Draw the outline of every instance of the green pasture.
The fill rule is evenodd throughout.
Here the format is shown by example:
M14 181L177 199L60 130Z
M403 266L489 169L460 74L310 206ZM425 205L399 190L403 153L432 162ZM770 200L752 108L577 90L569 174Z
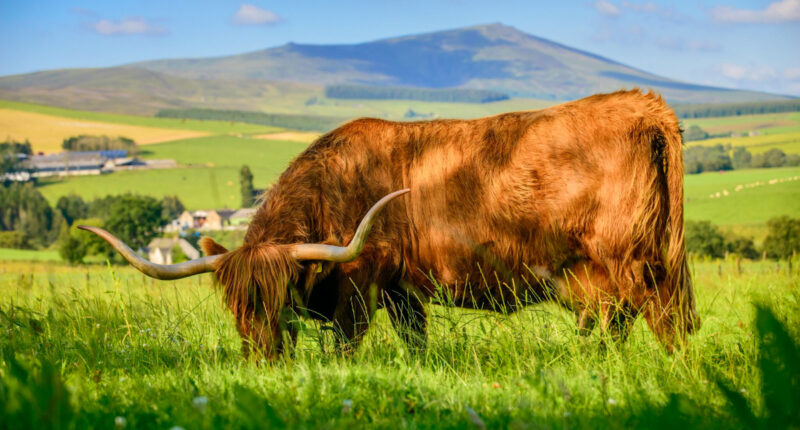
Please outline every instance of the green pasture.
M786 181L790 178L800 177L800 167L790 167L786 168L754 169L720 172L708 172L685 176L685 218L692 220L708 220L718 225L741 226L763 225L770 217L785 215L796 217L800 216L800 180ZM746 187L736 192L737 186L744 186L757 183L762 184L754 187ZM773 180L778 180L773 184L768 183ZM720 192L720 197L716 197L716 192ZM728 196L724 195L727 190Z
M174 159L184 166L180 168L124 171L97 176L84 176L56 179L48 179L40 181L39 189L52 205L59 197L73 193L89 200L111 194L119 194L128 192L157 197L168 195L178 195L184 205L190 210L217 208L239 208L241 204L239 170L243 164L248 164L254 176L255 188L264 188L275 181L293 158L308 145L303 143L225 136L215 136L149 145L143 149L145 157L159 159L167 158Z
M217 134L262 134L282 130L275 127L233 122L172 119L98 112L84 111L34 104L0 100L0 108L10 109L75 119L122 124L184 130L200 131ZM91 135L91 129L86 131Z
M61 258L56 250L28 250L16 249L0 248L0 261L6 262L13 261L61 261Z
M717 134L729 132L742 132L757 131L762 134L777 134L793 132L800 132L800 112L791 112L787 113L783 113L719 117L691 119L685 119L681 121L686 129L692 125L696 125L711 134Z
M319 323L298 317L300 332L297 349L271 364L244 360L232 317L223 307L221 294L207 275L173 282L149 280L128 267L70 267L54 264L8 262L0 274L0 394L0 427L77 428L341 428L753 428L746 411L761 419L774 411L761 393L792 380L759 372L758 338L754 324L754 304L768 305L787 326L796 344L800 339L795 320L800 311L800 278L771 263L743 263L740 274L733 262L698 262L692 265L702 327L676 354L667 355L642 320L638 320L627 343L617 344L597 332L587 337L578 336L570 313L554 305L535 305L509 316L428 305L431 316L427 352L410 356L382 310L377 312L363 344L351 357L335 354L331 332ZM733 407L721 386L744 399ZM791 423L778 421L783 429Z

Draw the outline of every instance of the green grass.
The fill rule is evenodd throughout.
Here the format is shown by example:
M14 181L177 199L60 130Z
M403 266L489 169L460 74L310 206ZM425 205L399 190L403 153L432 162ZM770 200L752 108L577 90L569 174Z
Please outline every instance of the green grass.
M709 220L718 225L755 225L764 224L769 218L780 215L786 215L796 217L800 214L800 180L781 182L770 185L769 180L792 178L800 175L800 167L755 169L727 171L723 173L715 172L707 172L696 175L686 175L685 180L685 215L688 220ZM736 186L758 183L765 184L735 192ZM712 194L716 195L720 191L721 198L711 198ZM725 189L729 195L724 196Z
M0 261L62 261L58 251L54 250L26 250L16 249L0 248Z
M52 205L59 197L74 193L88 200L111 194L119 194L128 192L157 197L168 195L178 195L185 207L191 210L217 208L239 208L241 203L239 183L239 170L243 164L248 164L254 176L255 188L264 188L275 181L294 157L306 147L306 143L276 141L228 136L216 136L149 145L144 149L146 158L170 158L188 166L172 169L124 171L98 176L73 177L66 179L51 179L40 181L39 189Z
M162 118L84 111L34 104L0 100L0 108L12 109L68 118L131 125L206 132L218 134L258 134L274 132L282 129L274 127L232 122L214 121L188 120ZM88 129L87 134L92 132Z
M732 263L697 263L692 267L703 326L677 355L667 355L640 319L627 343L601 348L599 332L585 338L578 336L569 313L552 305L536 305L509 316L428 305L432 315L427 353L411 357L391 328L384 311L379 311L360 349L351 358L333 354L331 335L316 323L305 320L294 357L287 356L273 365L243 360L232 316L222 308L220 293L205 276L172 282L151 281L129 268L69 267L57 265L9 263L0 278L0 382L17 403L0 405L0 422L11 422L2 413L17 413L16 418L35 422L39 415L51 417L60 404L60 422L79 428L110 428L124 418L127 428L415 428L474 428L478 420L489 428L746 428L715 383L718 377L742 395L758 415L764 415L752 302L770 305L781 320L790 322L790 332L796 343L800 335L794 322L800 312L799 277L775 271L775 263L744 263L742 274L737 274Z

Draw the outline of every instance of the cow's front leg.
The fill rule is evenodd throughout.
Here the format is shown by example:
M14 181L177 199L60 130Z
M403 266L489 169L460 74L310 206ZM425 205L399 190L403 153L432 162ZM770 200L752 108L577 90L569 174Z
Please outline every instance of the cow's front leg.
M395 330L405 343L409 351L413 354L419 354L425 352L427 341L426 337L427 315L423 300L411 290L398 286L396 289L387 290L384 305L387 310Z
M352 296L338 306L334 314L332 322L336 341L336 348L338 352L344 355L350 355L355 352L369 327L370 320L374 312L361 300L360 296Z
M257 361L263 358L271 361L282 352L282 340L280 323L277 318L269 318L257 313L248 313L237 318L237 328L242 338L242 353L247 358L253 359Z

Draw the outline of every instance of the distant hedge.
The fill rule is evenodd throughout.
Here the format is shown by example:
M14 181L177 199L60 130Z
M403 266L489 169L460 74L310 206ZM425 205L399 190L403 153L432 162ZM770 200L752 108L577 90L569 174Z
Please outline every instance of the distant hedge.
M693 118L720 117L773 113L792 112L800 111L800 99L793 100L760 102L736 103L712 104L680 105L674 105L673 108L677 116L682 119Z
M329 98L346 99L371 99L394 100L401 99L434 102L486 103L510 99L508 95L497 91L470 89L435 89L400 87L383 87L340 84L325 87L325 96Z
M242 122L246 123L279 127L305 131L327 131L336 127L345 122L348 118L307 115L273 114L260 112L229 110L221 110L194 108L188 109L165 109L156 113L156 117L168 118L210 120Z

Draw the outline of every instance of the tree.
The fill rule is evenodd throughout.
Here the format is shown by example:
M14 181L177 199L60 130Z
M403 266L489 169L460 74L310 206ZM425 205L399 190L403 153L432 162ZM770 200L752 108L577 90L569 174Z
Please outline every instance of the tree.
M184 206L177 196L173 195L174 196L165 196L161 202L163 210L162 216L166 220L172 220L178 218L185 210Z
M708 221L687 221L685 224L685 241L687 251L703 256L708 256L718 258L723 256L726 249L724 238L717 227Z
M71 232L72 229L65 223L63 223L59 234L58 245L59 254L63 260L71 264L78 264L82 262L87 253L86 248L79 238L75 237Z
M23 170L20 156L30 156L32 153L31 143L26 140L25 142L19 142L9 140L0 143L0 185L3 182L1 177L7 173L11 173Z
M243 165L240 171L241 204L242 207L248 207L252 206L253 202L254 187L253 186L253 176L248 165Z
M120 196L111 204L108 217L105 223L106 228L132 247L133 249L142 248L153 238L158 234L158 229L164 225L167 220L163 218L163 208L160 202L153 197L128 194Z
M688 148L684 151L684 163L688 168L684 170L688 173L698 173L702 171L710 171L731 170L733 165L727 149L723 146L718 144L711 146L696 146Z
M88 206L81 197L75 194L72 194L60 197L56 204L56 208L70 227L75 219L86 218L88 213Z
M690 141L703 140L708 138L709 134L698 126L696 125L692 125L684 132L683 136L685 141Z
M739 147L733 151L732 157L732 161L734 169L742 169L747 168L751 166L752 155L745 147Z
M22 184L13 182L10 186L0 188L0 230L15 230L23 233L32 245L39 247L45 246L52 242L54 234L58 233L60 215L56 216L47 201L31 183Z
M727 251L749 259L755 259L759 257L759 253L756 249L752 238L735 235L728 235L725 239L725 244Z
M770 258L783 259L790 257L793 253L800 251L800 219L794 219L787 216L781 216L767 220L768 234L764 242L764 250Z
M773 148L763 153L754 155L751 164L754 167L762 168L781 167L785 165L787 161L787 156L783 151L777 148Z

